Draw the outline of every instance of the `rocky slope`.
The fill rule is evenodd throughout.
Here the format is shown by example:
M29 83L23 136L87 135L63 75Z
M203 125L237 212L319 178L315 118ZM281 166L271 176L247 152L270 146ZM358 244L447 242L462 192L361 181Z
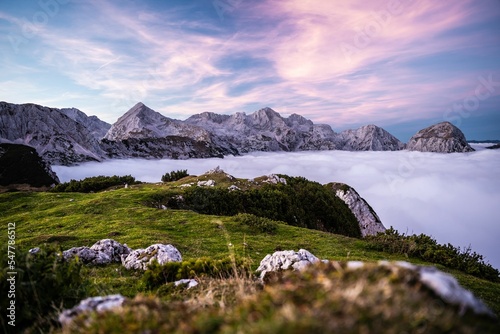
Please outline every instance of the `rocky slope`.
M337 196L345 202L358 221L362 236L377 235L378 233L382 233L386 230L379 217L367 202L358 194L354 188L342 183L330 183L329 185L334 189Z
M367 125L355 130L346 130L339 134L342 139L342 149L350 151L393 151L405 149L405 144L400 141L388 132L381 128L374 125Z
M33 187L47 187L59 183L58 177L52 170L49 164L47 163L39 156L34 148L25 145L17 144L9 144L5 143L0 145L0 186L27 185Z
M75 121L81 124L88 129L91 134L95 139L100 140L104 137L112 125L101 120L96 116L88 116L84 113L78 109L74 108L63 108L59 110L62 111L61 112Z
M15 104L0 102L0 142L23 144L34 147L42 157L53 164L69 165L86 161L98 161L104 159L104 153L101 149L98 141L86 126L69 117L58 109L46 107L34 104Z
M433 152L445 153L462 152L470 152L474 150L467 142L463 133L455 126L448 122L442 122L421 130L411 137L407 145L407 149L412 151Z
M171 158L178 159L195 158L222 157L226 154L236 153L224 145L220 145L210 132L203 128L166 117L142 104L138 103L122 116L110 128L101 142L101 147L105 150L108 157L115 158L140 157L147 158Z

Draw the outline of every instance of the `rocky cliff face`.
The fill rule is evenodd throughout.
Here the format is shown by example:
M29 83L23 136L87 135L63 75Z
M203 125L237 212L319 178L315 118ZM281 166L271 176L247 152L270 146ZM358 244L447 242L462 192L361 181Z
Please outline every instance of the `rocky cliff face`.
M362 236L376 235L378 232L382 233L386 230L380 219L368 203L358 194L354 188L342 183L330 183L329 185L335 192L337 196L345 202L356 218L358 220Z
M295 114L287 118L283 118L276 112L270 108L264 108L251 114L237 113L230 116L210 113L204 113L192 116L185 121L185 123L195 125L210 131L218 138L219 142L232 147L240 154L255 151L289 151L308 150L335 149L335 134L329 126L316 126L309 120Z
M180 159L195 158L222 157L226 154L234 153L228 146L221 143L207 130L201 127L166 117L139 102L113 124L101 142L101 146L111 158L141 157L146 158L169 158Z
M34 148L25 145L17 144L9 144L5 143L0 145L0 185L4 186L25 184L34 187L47 187L53 184L58 184L59 180L57 176L52 170L49 164L40 157Z
M44 107L34 104L24 104L18 105L4 102L0 102L0 142L23 144L34 147L42 157L53 164L68 165L85 161L98 161L104 158L104 153L101 149L98 142L87 128L83 125L67 116L58 109L54 108Z
M381 128L374 125L367 125L355 130L349 130L343 131L340 135L343 144L341 149L351 151L393 151L405 149L405 145L388 132Z
M104 138L108 140L116 141L134 138L136 139L157 138L164 138L170 136L186 137L198 141L210 141L210 133L206 130L200 127L187 124L164 116L141 103L138 103L117 120L117 122L113 124L107 133Z
M445 153L462 152L470 152L474 150L467 142L463 133L455 126L448 122L443 122L431 126L421 130L410 139L407 145L407 149L412 151L433 152Z
M84 113L78 109L74 108L63 108L59 110L62 111L61 112L75 121L81 124L88 129L91 134L95 139L100 140L104 137L112 125L101 120L96 116L88 116Z

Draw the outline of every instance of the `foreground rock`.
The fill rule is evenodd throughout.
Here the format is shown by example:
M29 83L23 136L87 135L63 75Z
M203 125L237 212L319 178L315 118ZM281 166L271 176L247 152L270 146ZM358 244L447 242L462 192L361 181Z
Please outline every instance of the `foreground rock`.
M284 251L278 251L272 254L273 255L268 254L260 263L259 268L255 271L260 272L260 278L264 280L264 278L268 272L274 272L291 269L300 270L304 268L308 265L320 261L319 259L308 251L301 248L298 252L292 250Z
M336 191L336 196L343 200L355 216L359 223L361 233L363 237L385 232L385 228L378 216L368 203L358 194L354 188L342 183L332 183L328 185Z
M71 309L65 310L60 314L58 319L60 323L64 326L70 325L73 319L81 315L81 314L93 312L100 313L121 307L126 300L126 298L119 294L114 295L102 296L88 298L83 300L77 305Z
M459 307L460 312L463 313L468 310L480 315L486 315L491 317L495 317L493 312L480 300L475 297L469 290L464 289L452 275L443 272L434 267L414 265L410 263L402 261L395 262L381 261L377 264L370 263L366 263L359 261L349 261L344 263L335 261L321 261L315 256L306 250L302 249L298 252L290 251L279 251L265 257L261 262L258 271L262 280L270 272L278 272L290 269L304 271L311 265L320 262L326 263L337 271L344 273L348 271L366 270L377 272L377 267L382 268L388 272L387 276L405 280L410 284L411 279L404 278L404 271L408 271L410 275L415 278L424 286L449 304ZM353 289L358 288L354 286Z
M431 126L421 130L410 139L407 145L407 150L427 152L449 153L458 152L471 152L475 150L468 144L462 131L450 123L448 122L443 122Z
M121 262L121 257L124 255L128 255L132 251L125 243L124 245L112 239L104 239L97 242L92 246L90 248L85 246L81 247L74 247L63 252L63 256L65 260L77 257L85 264L102 265L117 262Z
M162 244L155 244L150 246L145 249L139 249L132 251L129 255L122 256L121 260L126 269L137 269L146 270L149 265L155 261L162 265L169 262L182 262L182 257L179 251L173 246L169 244L166 245Z

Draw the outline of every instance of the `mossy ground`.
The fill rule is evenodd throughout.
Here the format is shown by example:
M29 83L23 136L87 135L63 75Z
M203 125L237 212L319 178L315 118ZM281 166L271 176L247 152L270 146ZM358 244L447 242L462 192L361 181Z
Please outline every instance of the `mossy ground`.
M59 246L63 249L79 246L90 246L100 239L112 238L133 248L144 248L155 243L169 243L178 248L185 260L203 257L224 258L231 254L247 259L251 264L251 269L255 270L264 256L277 250L284 250L305 248L320 258L342 261L357 260L373 262L379 260L403 260L419 264L430 264L417 259L407 258L403 255L384 253L370 249L367 241L278 223L275 233L271 234L257 231L253 228L240 223L233 217L201 215L191 211L158 209L147 206L143 203L160 190L168 190L181 184L199 180L191 177L169 184L143 184L96 193L85 194L81 193L17 192L0 194L0 224L5 227L10 223L16 223L16 246L26 249L46 244ZM174 300L180 309L187 304L217 303L212 320L205 318L196 320L208 326L210 321L222 321L218 315L222 308L240 304L228 296L236 296L236 289L246 291L248 295L260 289L251 279L244 284L231 283L227 280L205 280L199 290L193 290L163 288L153 291L141 291L141 272L127 271L119 264L102 267L84 267L82 274L90 280L94 287L91 295L119 293L132 298L141 293L145 295L136 304L146 303L161 313L164 307L159 300ZM441 269L452 273L460 283L486 302L496 314L500 316L500 284L476 278L458 271L438 266ZM0 239L3 245L7 245L7 233L2 233ZM304 307L295 306L298 312L305 312ZM212 301L206 297L208 291L212 291ZM253 186L242 181L241 188ZM287 328L277 327L276 332L281 332ZM291 312L284 308L283 313Z

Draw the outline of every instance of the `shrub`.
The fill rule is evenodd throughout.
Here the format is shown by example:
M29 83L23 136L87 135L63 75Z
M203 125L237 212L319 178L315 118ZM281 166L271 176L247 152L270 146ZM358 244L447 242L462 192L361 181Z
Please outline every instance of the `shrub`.
M343 201L337 197L331 188L299 177L291 177L279 175L287 180L287 184L266 184L259 188L242 191L231 191L225 188L209 187L191 187L185 190L180 201L172 197L164 199L165 203L158 203L157 195L150 195L155 198L145 202L155 203L154 207L166 206L172 208L188 209L203 214L233 216L239 213L246 213L278 221L283 221L290 225L319 230L354 237L360 237L361 233L357 219Z
M370 248L391 253L403 254L409 257L415 257L451 268L460 270L466 273L495 282L500 282L500 272L489 264L485 262L483 256L474 252L468 247L463 250L450 244L444 245L436 243L436 240L424 234L416 235L409 235L401 234L396 230L391 227L384 233L380 233L375 236L370 236L366 237Z
M164 174L161 178L161 181L164 182L170 182L179 180L189 175L187 171L188 170L179 170L175 171L172 171L169 173Z
M45 332L51 327L58 325L55 318L55 312L61 308L70 308L85 297L89 286L87 281L80 274L82 265L76 261L64 261L60 251L54 248L48 248L34 255L18 250L15 257L16 286L15 297L16 314L15 327L6 324L10 320L4 316L0 317L4 334L14 329L14 332L21 332L29 328L41 332ZM5 268L0 273L0 290L6 293L9 289L9 283L6 279L12 276L7 273L13 271ZM1 298L1 310L7 310L9 298ZM2 258L2 263L7 263L7 253Z
M82 180L75 180L73 179L68 182L62 183L54 187L51 191L56 192L81 192L86 193L98 191L106 189L113 186L128 184L132 184L136 183L135 178L130 175L122 176L104 176L99 176L86 178Z
M248 275L250 271L250 267L248 261L243 259L233 259L228 257L224 259L219 259L203 258L195 259L179 262L170 262L163 265L156 263L151 264L141 278L140 285L149 290L157 288L166 283L182 279L201 277L205 276L215 278L226 278L244 274Z
M234 219L241 224L251 227L253 229L263 233L274 234L276 231L279 223L283 223L263 217L259 217L252 214L244 214L240 213L235 216Z

